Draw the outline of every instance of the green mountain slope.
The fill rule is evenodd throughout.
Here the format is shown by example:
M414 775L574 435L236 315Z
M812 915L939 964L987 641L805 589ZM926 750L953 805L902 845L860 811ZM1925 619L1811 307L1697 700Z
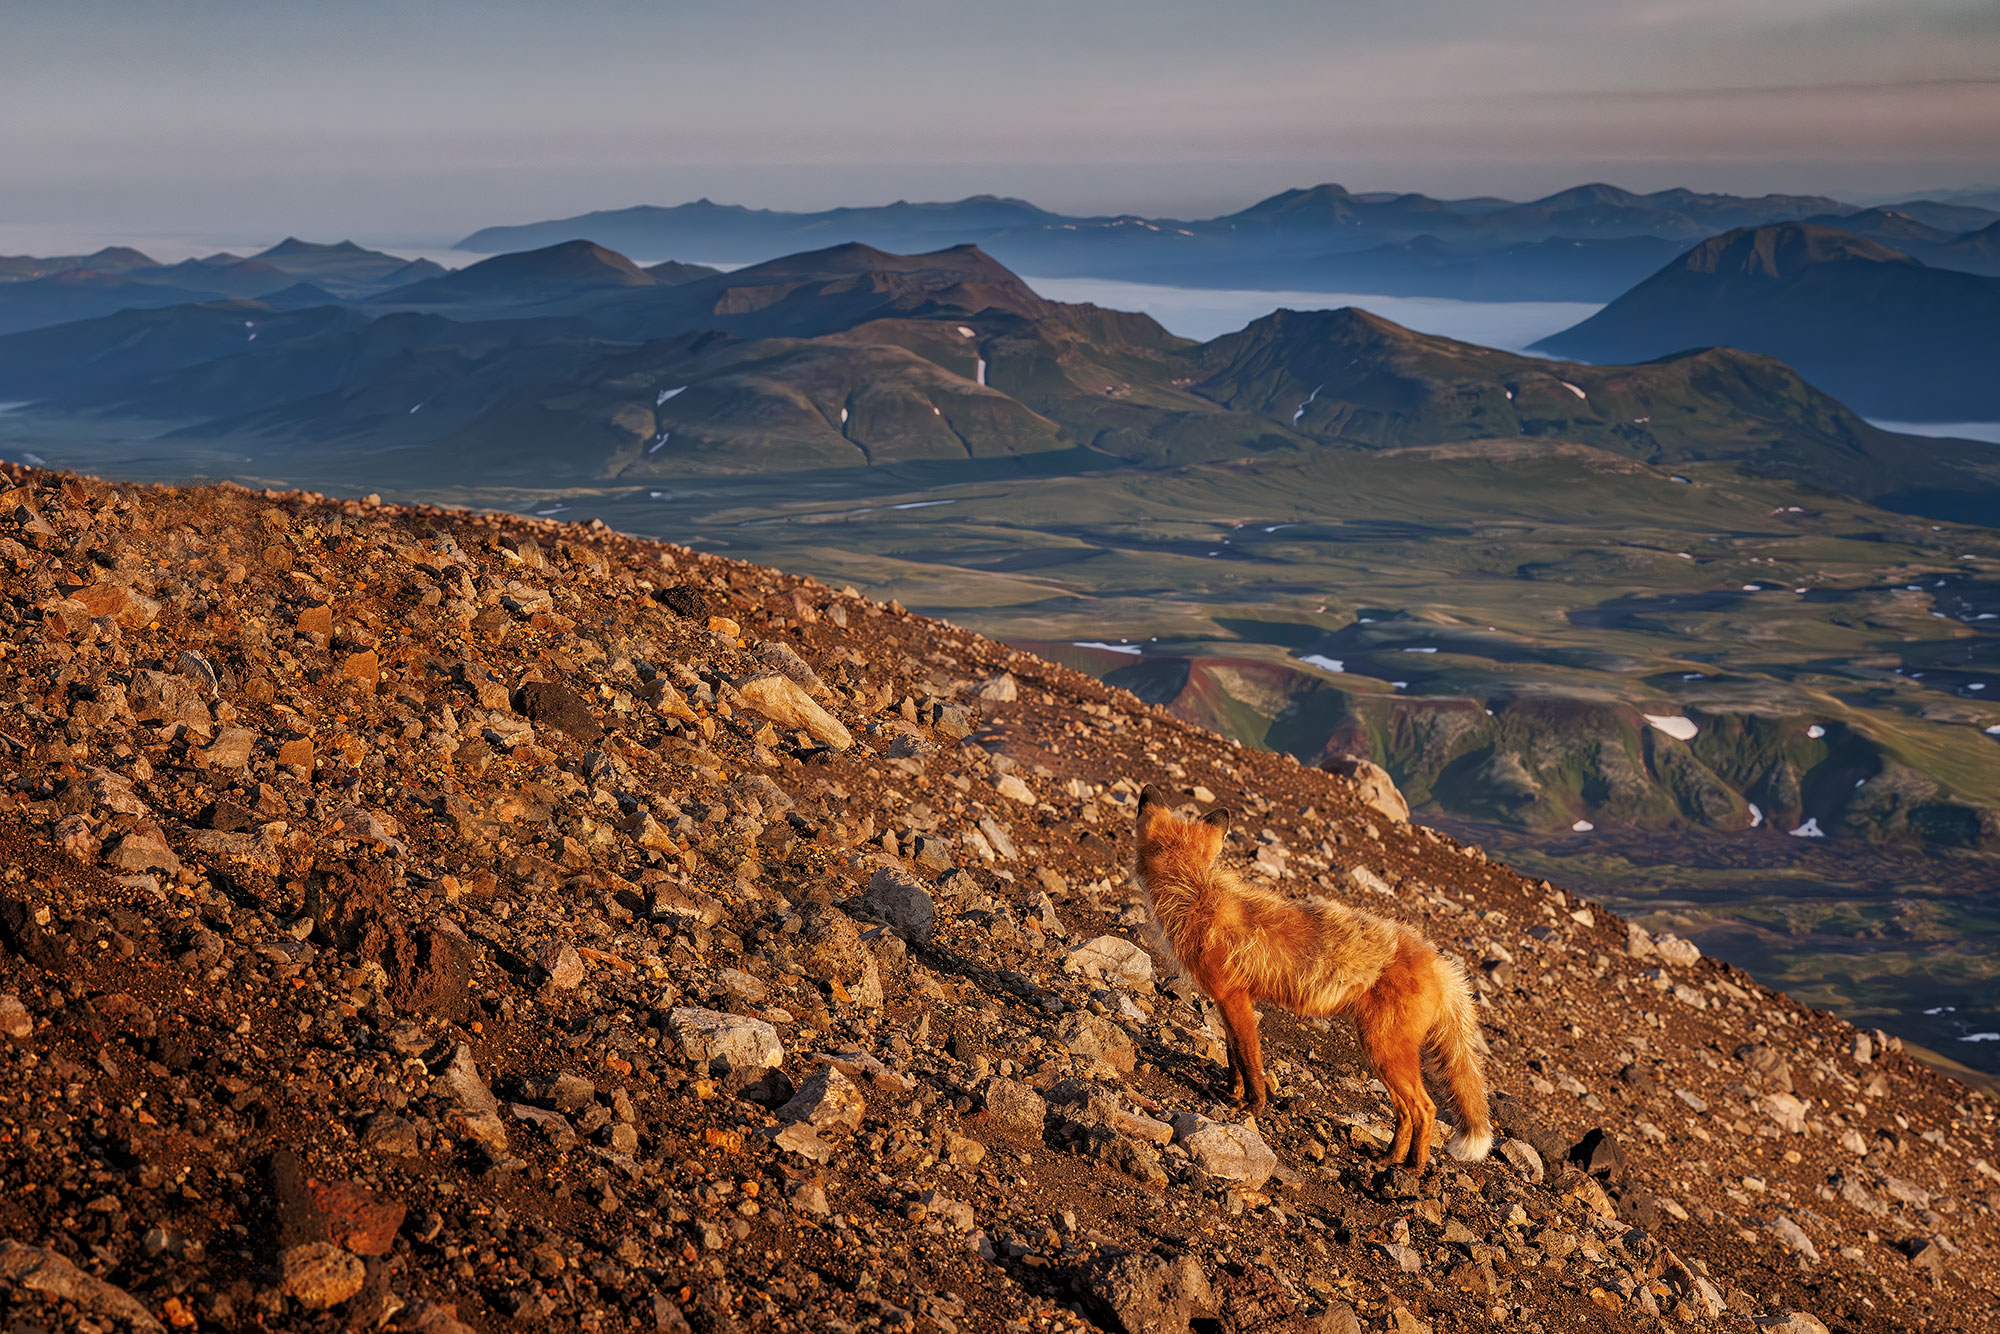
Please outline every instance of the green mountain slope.
M36 412L177 422L176 440L398 451L399 467L432 480L477 465L488 484L663 478L689 472L748 472L1074 455L1069 467L1170 466L1238 458L1530 437L1576 441L1663 466L1708 459L1918 510L1979 506L2000 493L1990 451L1939 441L1915 454L1770 358L1717 349L1615 368L1556 362L1418 334L1359 311L1279 312L1202 346L1171 336L1146 316L1049 301L975 246L904 257L849 244L721 274L655 274L581 241L498 259L384 294L356 307L289 310L215 302L0 336L0 396L37 402Z
M1789 224L1731 232L1704 242L1584 322L1540 342L1538 350L1607 363L1640 360L1698 346L1727 345L1779 357L1815 383L1865 413L1902 420L1978 420L2000 415L2000 379L1990 373L2000 361L2000 279L1930 267L1882 243L1819 226Z

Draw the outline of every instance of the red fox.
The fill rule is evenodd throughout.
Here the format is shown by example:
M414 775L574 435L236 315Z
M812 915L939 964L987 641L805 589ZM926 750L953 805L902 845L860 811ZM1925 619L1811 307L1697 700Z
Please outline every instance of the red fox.
M1137 816L1137 870L1155 922L1179 964L1219 1007L1226 1029L1233 1095L1258 1114L1268 1099L1253 1001L1269 1001L1306 1017L1340 1015L1355 1024L1365 1055L1388 1089L1398 1118L1387 1161L1425 1168L1436 1107L1422 1079L1425 1049L1435 1053L1458 1114L1459 1128L1446 1147L1456 1158L1474 1162L1487 1156L1493 1141L1481 1059L1486 1050L1465 973L1413 928L1320 899L1299 903L1244 883L1230 870L1217 864L1230 813L1221 807L1196 820L1179 819L1155 786L1141 792Z

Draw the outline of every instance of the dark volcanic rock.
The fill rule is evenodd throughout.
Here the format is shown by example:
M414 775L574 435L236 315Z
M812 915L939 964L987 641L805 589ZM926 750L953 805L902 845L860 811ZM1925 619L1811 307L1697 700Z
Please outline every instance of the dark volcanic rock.
M465 1016L475 951L461 930L444 919L414 928L393 901L394 881L390 869L378 862L349 862L316 872L308 881L304 912L314 920L315 934L347 955L381 964L388 976L397 1006L442 1020L455 1021Z
M604 731L582 696L567 686L546 682L530 682L521 687L519 693L519 711L539 727L551 728L582 742L591 743L603 738Z
M706 594L701 590L685 584L679 584L654 591L655 600L682 617L704 620L711 614L711 604Z
M0 892L0 943L15 954L42 968L54 971L60 970L63 963L63 953L58 943L37 921L34 909L28 901Z

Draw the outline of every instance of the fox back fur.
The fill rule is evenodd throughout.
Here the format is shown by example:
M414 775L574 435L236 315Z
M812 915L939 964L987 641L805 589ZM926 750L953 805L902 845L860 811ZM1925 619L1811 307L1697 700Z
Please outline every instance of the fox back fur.
M1141 793L1137 819L1137 871L1162 940L1199 988L1218 1005L1227 1031L1233 1095L1260 1113L1268 1097L1253 1002L1265 1000L1306 1017L1339 1016L1353 1022L1367 1058L1389 1091L1398 1119L1388 1161L1425 1167L1436 1107L1423 1082L1424 1057L1433 1056L1458 1115L1458 1129L1446 1149L1461 1160L1484 1159L1493 1140L1481 1063L1485 1049L1464 970L1408 926L1320 899L1297 902L1245 883L1218 862L1230 812L1220 808L1195 821L1178 818L1158 789L1149 786Z

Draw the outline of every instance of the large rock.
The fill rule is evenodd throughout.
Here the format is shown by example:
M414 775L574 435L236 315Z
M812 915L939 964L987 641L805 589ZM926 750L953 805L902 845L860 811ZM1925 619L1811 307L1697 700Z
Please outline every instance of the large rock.
M756 657L763 663L791 680L816 699L824 700L831 697L831 692L811 666L788 645L780 641L766 640L760 642L754 651Z
M313 1242L290 1247L280 1255L279 1260L283 1290L309 1309L324 1310L348 1301L361 1290L366 1276L365 1266L359 1258L343 1248L324 1242Z
M1009 703L1017 700L1019 692L1017 680L1009 673L1003 672L979 684L973 691L974 697L986 703Z
M440 1081L444 1091L452 1099L458 1123L467 1135L483 1145L495 1155L505 1154L509 1146L508 1133L501 1117L499 1103L478 1071L469 1046L461 1042Z
M210 769L239 769L248 764L254 753L258 738L255 732L241 726L224 726L218 733L215 740L199 754L199 764Z
M817 704L803 687L779 672L765 672L753 675L737 683L735 689L747 706L783 728L805 732L821 743L837 750L852 748L853 740L846 727Z
M1379 814L1396 823L1407 823L1409 816L1409 806L1387 771L1371 761L1357 757L1337 756L1325 760L1322 766L1325 770L1347 777L1355 783L1361 802Z
M817 1129L858 1130L864 1120L867 1106L865 1097L850 1079L835 1066L828 1065L806 1080L790 1100L777 1110L776 1115L782 1122L805 1122Z
M1209 1176L1242 1184L1252 1190L1261 1187L1277 1169L1278 1159L1254 1126L1213 1121L1196 1113L1180 1113L1174 1119L1175 1140Z
M33 1020L25 1006L15 994L0 994L0 1036L16 1040L24 1040L32 1034L34 1026Z
M994 787L998 795L1028 806L1036 805L1038 799L1033 790L1017 774L1006 773L995 776Z
M686 1058L704 1064L720 1058L726 1059L731 1069L775 1068L783 1064L784 1051L776 1029L765 1021L698 1007L676 1007L669 1012L668 1028Z
M1803 1134L1807 1127L1807 1103L1788 1093L1767 1094L1763 1101L1767 1112L1780 1129L1792 1134Z
M997 1076L989 1078L985 1091L985 1120L990 1127L1005 1134L1038 1139L1041 1135L1047 1106L1041 1095L1025 1083Z
M1752 1317L1752 1324L1759 1334L1828 1334L1827 1327L1814 1316L1803 1312L1790 1312L1775 1315Z
M1184 1254L1172 1263L1146 1252L1096 1258L1082 1281L1089 1302L1106 1328L1121 1334L1186 1334L1193 1316L1205 1314L1213 1301L1211 1287L1195 1259Z
M914 877L900 865L883 865L876 869L868 886L855 905L859 914L884 923L910 943L926 946L932 938L935 919L935 907L932 897Z
M378 963L390 979L392 998L399 1008L450 1022L462 1020L470 1001L469 987L476 958L474 945L453 922L444 916L414 928L397 905L394 875L381 862L358 860L316 868L307 880L303 913L313 919L315 937L362 961Z
M1808 1263L1817 1263L1820 1258L1815 1245L1807 1234L1788 1216L1781 1214L1775 1216L1767 1226L1772 1235L1784 1246Z
M1680 967L1691 967L1702 958L1699 947L1688 940L1670 933L1657 936L1653 942L1653 949L1656 955L1669 965Z
M1530 1181L1539 1182L1545 1178L1546 1168L1542 1155L1534 1146L1526 1141L1509 1137L1501 1140L1498 1146L1499 1155Z
M27 1290L39 1292L55 1300L70 1302L80 1309L122 1320L149 1334L163 1334L164 1328L145 1305L124 1290L88 1274L59 1253L9 1239L0 1242L0 1279Z
M213 719L201 687L184 675L141 669L134 673L127 691L128 703L137 719L158 724L167 730L179 726L206 741L213 732Z
M1131 1074L1136 1062L1136 1047L1125 1030L1109 1020L1083 1011L1076 1011L1066 1016L1056 1030L1055 1038L1076 1055L1100 1060L1122 1074Z
M603 730L582 694L565 685L547 682L529 682L520 688L520 712L538 727L563 733L580 742L593 743L602 738Z
M1083 1126L1103 1126L1133 1139L1164 1145L1173 1139L1172 1125L1128 1110L1110 1093L1086 1080L1066 1077L1049 1090L1047 1102L1070 1121Z
M104 854L105 865L130 874L159 869L173 875L181 869L180 860L167 841L162 830L156 825L147 824L138 826L126 834Z
M1154 974L1152 958L1142 947L1120 937L1106 935L1096 937L1076 947L1065 956L1063 966L1066 972L1116 984L1129 986L1152 982Z
M581 986L586 979L586 969L582 958L570 942L559 940L546 941L537 953L536 962L547 975L547 985L553 990L572 990Z
M839 988L846 1000L865 1009L877 1009L884 1003L879 968L872 953L863 945L857 925L841 911L822 905L809 905L802 911L803 927L794 939L799 964L810 976Z

